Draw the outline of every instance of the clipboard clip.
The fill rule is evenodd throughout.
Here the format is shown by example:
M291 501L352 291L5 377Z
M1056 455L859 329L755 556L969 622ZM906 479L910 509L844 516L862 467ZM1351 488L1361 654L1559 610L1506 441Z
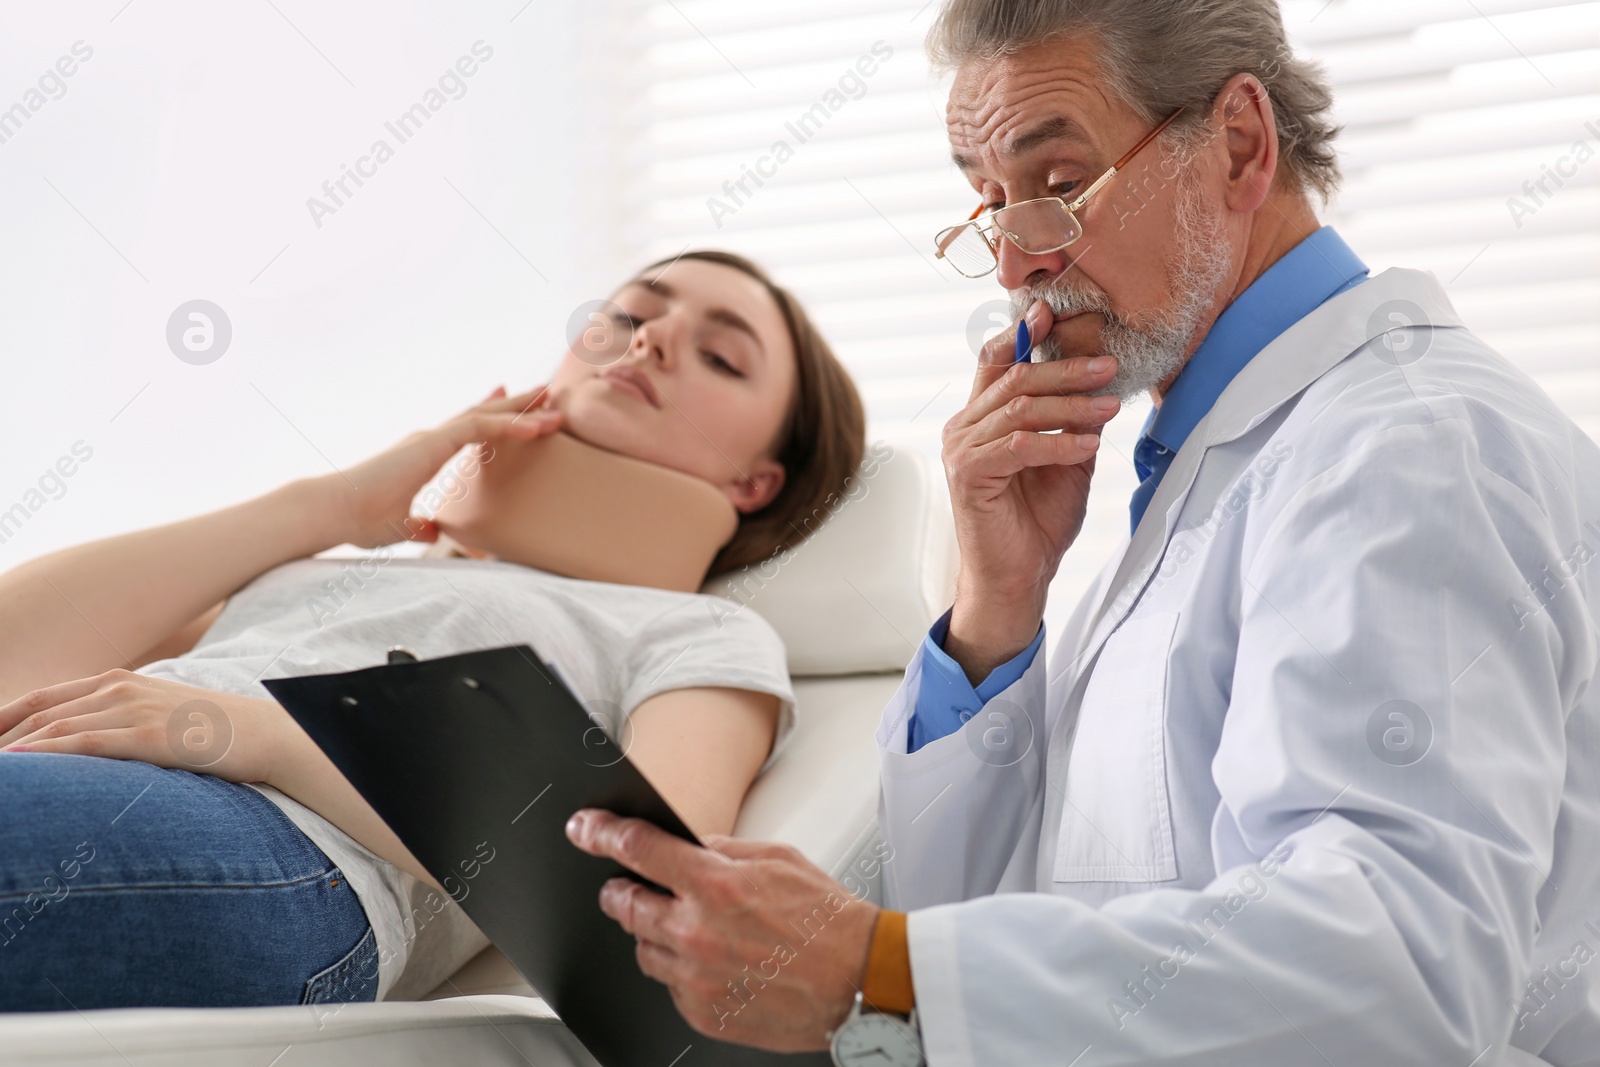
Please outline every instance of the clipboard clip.
M403 646L396 645L390 647L387 651L386 663L390 665L402 663L414 663L419 661L415 653Z

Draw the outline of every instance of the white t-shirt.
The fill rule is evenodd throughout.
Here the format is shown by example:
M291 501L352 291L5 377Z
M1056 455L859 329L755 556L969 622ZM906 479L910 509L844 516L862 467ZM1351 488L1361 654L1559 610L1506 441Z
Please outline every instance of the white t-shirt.
M383 664L388 647L401 644L423 659L525 642L553 667L586 707L616 729L641 702L662 692L689 687L729 687L777 695L782 705L775 744L762 770L776 760L794 728L794 701L781 639L760 616L722 598L566 578L517 564L489 559L394 557L381 550L365 558L306 558L275 567L236 592L191 652L141 667L140 673L221 692L271 699L260 679L347 671ZM249 783L280 808L347 876L374 928L380 955L378 999L413 999L423 996L489 942L454 901L379 857L319 815L268 785Z

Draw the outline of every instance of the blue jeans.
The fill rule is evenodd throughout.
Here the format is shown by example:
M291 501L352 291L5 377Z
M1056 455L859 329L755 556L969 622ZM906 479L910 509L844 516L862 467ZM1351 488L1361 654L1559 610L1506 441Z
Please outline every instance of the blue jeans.
M243 1006L372 1001L378 987L378 953L374 932L355 893L338 868L267 798L246 786L211 776L126 760L44 753L0 753L0 1012L144 1006Z

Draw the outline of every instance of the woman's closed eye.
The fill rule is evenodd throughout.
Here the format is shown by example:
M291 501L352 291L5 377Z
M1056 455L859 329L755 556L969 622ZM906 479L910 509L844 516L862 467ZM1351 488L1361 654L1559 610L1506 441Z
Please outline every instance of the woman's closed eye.
M736 366L732 361L712 350L702 350L702 355L708 364L719 372L739 378L746 377L745 373ZM615 308L610 314L613 319L630 330L635 330L648 320Z
M745 374L725 358L714 352L703 349L702 353L708 363L721 372L729 374L735 377L744 378Z

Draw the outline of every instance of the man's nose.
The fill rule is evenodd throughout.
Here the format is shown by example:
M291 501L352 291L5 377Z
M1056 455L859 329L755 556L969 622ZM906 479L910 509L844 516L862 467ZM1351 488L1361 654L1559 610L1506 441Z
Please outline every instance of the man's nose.
M1064 272L1070 262L1065 249L1043 254L1031 254L1019 249L1005 234L999 234L997 252L997 279L1006 290L1015 290L1031 284L1057 277Z

